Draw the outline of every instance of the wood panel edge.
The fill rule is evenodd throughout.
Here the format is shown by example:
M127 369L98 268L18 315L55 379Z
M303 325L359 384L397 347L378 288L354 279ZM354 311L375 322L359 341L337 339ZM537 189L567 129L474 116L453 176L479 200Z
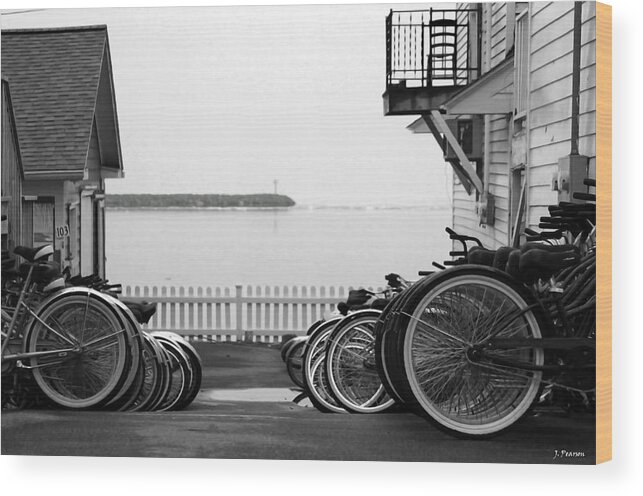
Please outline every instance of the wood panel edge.
M596 464L612 460L612 267L611 263L612 255L612 6L597 2L596 7L596 119L597 139L596 143L597 163L596 169L597 179L597 301L596 305L597 331L596 405Z

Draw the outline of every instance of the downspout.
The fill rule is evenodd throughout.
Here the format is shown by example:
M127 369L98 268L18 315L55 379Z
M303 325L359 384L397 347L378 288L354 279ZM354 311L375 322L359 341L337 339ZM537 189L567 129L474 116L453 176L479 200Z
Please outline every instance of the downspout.
M574 3L573 28L573 62L572 73L572 98L571 121L571 146L570 155L575 156L579 154L578 144L579 138L579 124L580 102L580 69L582 17L582 2L578 1Z

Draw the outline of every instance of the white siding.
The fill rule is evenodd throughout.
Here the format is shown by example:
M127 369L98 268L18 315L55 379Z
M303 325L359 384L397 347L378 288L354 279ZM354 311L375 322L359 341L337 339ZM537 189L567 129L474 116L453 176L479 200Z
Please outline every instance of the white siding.
M488 72L503 61L506 56L506 41L507 17L508 11L506 2L494 2L481 4L481 44L482 74Z
M506 115L491 115L489 123L489 142L484 144L488 147L488 162L485 166L489 193L495 197L495 221L493 226L480 226L475 193L468 195L455 177L453 193L453 227L456 232L479 237L485 247L494 248L508 244L509 204L509 123ZM487 72L505 60L507 16L507 5L503 2L481 4L482 25L481 42L481 53L483 72Z
M487 73L490 69L490 46L491 38L490 34L491 16L491 3L483 3L481 7L481 34L480 38L481 46L481 67L482 69L481 74Z
M508 244L509 204L509 169L508 120L506 115L494 115L490 117L489 142L489 161L486 166L488 170L486 175L489 193L495 197L495 221L493 226L479 226L479 218L476 208L476 194L467 195L463 187L456 181L453 192L453 228L457 233L472 235L479 237L486 247L493 248Z
M507 6L505 2L495 2L491 4L491 42L490 44L491 68L495 67L505 59L506 38L507 18Z
M0 149L1 155L1 180L2 214L7 216L7 220L2 224L8 229L2 237L2 248L12 252L15 247L22 243L21 209L22 205L22 173L17 132L14 124L13 111L11 104L8 85L3 79L2 84L2 112L1 145Z
M552 178L558 171L558 160L571 152L571 110L573 42L573 2L536 2L530 6L529 67L528 159L527 170L527 223L532 227L537 227L540 217L547 214L546 206L558 202L558 194L551 189ZM491 226L479 226L475 194L468 195L455 178L453 192L453 226L456 231L478 236L486 246L494 248L509 242L509 166L511 155L509 148L511 123L504 115L490 116L487 149L486 179L489 191L495 198L495 224ZM582 14L579 137L579 153L590 157L590 168L595 166L596 70L595 49L595 3L584 1ZM488 71L505 59L507 12L511 12L504 2L481 4L481 41L483 72Z
M488 182L489 192L495 197L495 212L494 233L495 247L508 244L509 206L509 164L510 160L509 139L509 122L506 115L493 115L490 120L489 162L487 166L488 170Z
M468 67L469 63L469 56L468 52L469 48L469 40L464 36L459 36L457 40L456 54L457 64L458 68ZM456 17L458 24L463 24L467 22L468 18L468 13L465 9L469 8L467 4L459 4L458 8L464 9L459 11ZM470 75L463 73L458 73L458 77L466 77Z
M556 2L544 4L533 4L531 13L530 62L530 105L529 124L530 132L528 211L527 219L530 226L536 227L541 216L546 215L546 206L558 202L557 192L551 190L552 177L557 173L558 159L570 153L571 141L571 111L573 40L573 2ZM579 136L579 153L595 158L595 3L583 2L582 31Z

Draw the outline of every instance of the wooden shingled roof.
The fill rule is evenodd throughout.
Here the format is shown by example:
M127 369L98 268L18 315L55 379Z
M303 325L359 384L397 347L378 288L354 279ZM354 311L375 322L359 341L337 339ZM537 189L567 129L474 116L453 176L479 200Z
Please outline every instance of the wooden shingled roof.
M25 173L36 173L81 174L85 167L99 94L99 84L109 87L101 91L110 102L107 106L112 124L110 132L113 137L111 156L116 157L109 166L121 169L120 149L106 25L66 28L3 30L1 36L1 63L2 77L8 80L11 86L15 117Z

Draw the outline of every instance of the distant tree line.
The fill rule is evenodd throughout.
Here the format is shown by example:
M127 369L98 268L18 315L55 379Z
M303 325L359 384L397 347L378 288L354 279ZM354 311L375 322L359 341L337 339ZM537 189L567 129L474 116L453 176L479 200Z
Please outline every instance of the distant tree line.
M271 208L295 206L295 202L289 197L284 195L270 194L231 195L215 194L107 194L106 199L106 206L116 208L145 208L182 207L186 208L195 207L203 208L208 207L225 208L244 207L257 208L266 207Z

